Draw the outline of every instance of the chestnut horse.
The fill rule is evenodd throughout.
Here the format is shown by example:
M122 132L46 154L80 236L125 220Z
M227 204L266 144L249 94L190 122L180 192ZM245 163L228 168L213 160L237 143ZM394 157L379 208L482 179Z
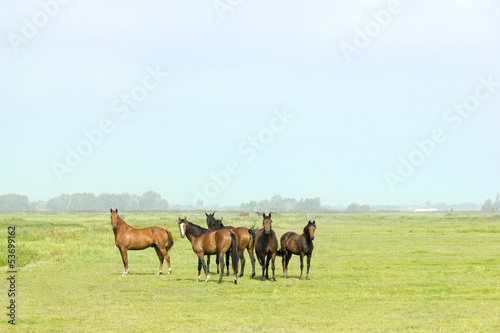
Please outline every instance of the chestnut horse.
M310 281L309 274L310 263L314 246L312 242L314 238L316 226L314 220L312 223L310 220L303 230L303 234L299 235L294 232L287 232L280 238L281 250L277 252L279 256L282 256L282 262L284 278L288 278L288 264L293 253L300 256L300 268L301 270L300 279L303 280L303 266L304 268L303 260L304 256L307 256L307 271L306 278Z
M262 267L262 281L265 281L266 278L269 279L268 273L269 263L271 260L271 265L273 276L273 281L276 281L275 276L275 261L276 253L278 246L278 241L275 233L271 227L272 220L271 219L271 212L268 217L263 212L263 228L258 230L256 234L255 247L256 252L258 260Z
M220 263L220 275L218 283L221 283L224 270L224 255L231 247L231 252L233 261L234 283L237 284L238 263L236 235L231 230L223 229L216 231L211 231L187 221L187 218L181 219L180 216L178 224L180 232L182 238L187 237L192 244L192 248L198 257L198 277L197 281L200 281L201 266L203 267L206 277L205 283L209 281L209 276L204 257L205 254L214 254L218 255Z
M158 275L162 274L163 264L164 259L166 260L168 267L168 276L171 272L170 258L168 251L173 245L173 238L171 233L169 230L154 226L141 229L137 229L125 223L125 222L118 214L118 208L114 211L110 208L111 218L111 223L115 237L115 243L120 252L124 266L124 272L122 275L126 276L129 272L128 265L127 250L142 250L150 247L154 247L158 256L160 263Z

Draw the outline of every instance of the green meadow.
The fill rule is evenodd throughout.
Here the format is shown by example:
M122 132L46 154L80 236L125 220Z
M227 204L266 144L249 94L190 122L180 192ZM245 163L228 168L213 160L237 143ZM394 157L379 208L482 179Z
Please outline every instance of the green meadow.
M108 212L43 213L30 215L16 212L0 213L0 270L2 277L0 302L3 310L0 325L0 331L15 330L26 332L121 332L162 331L185 332L212 331L261 332L483 332L500 331L500 214L467 212L431 213L405 213L383 212L351 214L337 213L315 213L317 227L309 281L300 279L299 257L293 255L289 267L289 278L284 280L280 257L276 262L276 282L260 281L261 269L257 262L256 277L250 278L251 268L248 253L244 276L234 285L231 277L225 276L221 284L217 284L214 256L211 264L212 272L209 283L197 282L197 259L188 240L180 238L177 222L179 215L186 216L189 221L206 227L204 212L139 212L119 211L120 215L130 226L143 227L154 225L168 228L174 234L174 247L169 251L173 274L157 276L158 259L153 248L140 251L129 251L130 274L124 278L120 255L115 245ZM16 313L15 328L8 323L7 308L10 302L7 260L8 226L16 226ZM301 232L308 220L307 215L296 213L273 214L273 228L279 238L286 231ZM261 218L254 214L240 218L237 212L219 212L216 216L223 216L225 225L252 227L261 225Z

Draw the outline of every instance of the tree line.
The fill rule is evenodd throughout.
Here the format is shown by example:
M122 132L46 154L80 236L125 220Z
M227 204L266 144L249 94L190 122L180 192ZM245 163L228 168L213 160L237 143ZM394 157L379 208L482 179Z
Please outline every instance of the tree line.
M321 200L319 197L313 198L309 198L297 200L293 198L284 198L280 195L276 195L269 199L265 199L258 201L254 200L246 203L241 203L240 208L243 211L255 211L264 212L275 211L279 212L292 211L317 211L321 209Z
M167 210L169 206L168 202L164 199L162 199L159 193L152 191L148 191L141 195L127 193L115 194L104 193L97 196L92 193L87 193L63 194L44 202L30 202L26 195L10 194L0 196L0 211L25 211L34 210L69 211L107 210L118 207L124 210Z
M500 210L500 195L498 194L496 195L496 199L497 200L493 201L490 199L489 198L485 200L481 208L482 211L487 211L485 212L491 211L491 212Z

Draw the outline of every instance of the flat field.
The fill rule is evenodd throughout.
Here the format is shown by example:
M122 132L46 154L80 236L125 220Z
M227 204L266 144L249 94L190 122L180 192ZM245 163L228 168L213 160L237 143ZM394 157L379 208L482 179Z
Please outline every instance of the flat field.
M500 215L492 213L402 213L382 212L353 214L331 213L315 213L317 227L309 281L300 279L299 257L292 257L289 268L289 279L283 279L280 257L276 263L276 282L260 282L261 270L256 266L257 276L250 279L251 266L246 252L247 264L244 275L235 286L231 277L224 277L222 284L217 284L217 275L212 273L209 283L197 282L197 259L188 240L180 238L177 222L179 215L186 215L191 222L206 226L204 212L119 212L120 216L129 224L136 227L156 226L167 227L174 234L174 245L170 252L173 274L157 276L158 260L154 249L129 252L130 274L124 278L120 255L115 245L108 212L22 214L14 212L0 214L0 272L2 276L0 299L3 310L0 331L12 328L6 313L10 301L7 260L8 226L16 226L15 330L26 332L117 332L165 331L190 332L206 331L279 332L433 332L485 332L500 331ZM306 213L273 214L273 228L279 238L286 231L301 232L308 220ZM261 225L261 218L254 214L240 218L236 212L220 212L216 216L224 216L225 225L244 226ZM215 271L214 257L210 268Z

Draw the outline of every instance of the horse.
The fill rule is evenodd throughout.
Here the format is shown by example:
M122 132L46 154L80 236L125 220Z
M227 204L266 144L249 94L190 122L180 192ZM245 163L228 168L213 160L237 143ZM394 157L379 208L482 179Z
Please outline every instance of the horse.
M222 217L219 221L219 219L215 219L214 214L215 216L215 212L211 214L207 214L205 211L207 222L208 229L212 231L216 231L222 228L223 227L229 229L233 229L233 227L229 226L228 227L224 227L222 223ZM226 261L227 273L229 276L229 253L226 253ZM207 269L210 273L209 269L210 265L210 255L207 255ZM219 259L216 255L216 258L217 274L219 274Z
M239 216L241 217L242 216L249 216L249 213L247 212L240 212Z
M137 229L127 224L118 214L118 208L114 211L110 208L111 218L111 223L115 237L115 243L120 252L124 266L124 273L121 275L126 276L129 272L127 250L142 250L153 246L158 256L160 263L157 275L162 274L163 264L164 259L166 260L168 267L167 275L171 275L170 257L168 253L169 249L173 246L173 238L171 233L169 230L154 226L141 229Z
M294 232L287 232L280 238L281 250L277 252L277 255L282 257L283 274L284 278L288 278L288 264L293 253L300 256L300 268L301 270L300 279L303 280L303 266L304 268L303 260L304 256L307 256L307 271L306 278L310 281L309 274L310 263L314 246L312 242L314 238L316 226L314 221L312 222L309 220L308 224L304 227L302 236Z
M269 263L271 260L271 265L273 276L273 281L276 281L275 276L275 260L276 254L278 247L278 241L275 233L271 227L272 220L271 219L271 213L268 217L263 212L263 228L258 230L256 234L255 244L255 248L258 260L262 267L262 281L265 281L265 279L269 279L268 273Z
M246 260L244 255L244 251L246 248L249 254L252 266L252 273L251 277L255 277L255 260L254 253L256 234L254 230L243 227L232 228L233 233L235 233L237 240L238 245L237 252L241 262L241 271L239 277L243 276L245 264Z
M223 229L216 231L211 231L209 230L187 221L187 218L182 219L179 217L178 225L182 239L186 236L192 245L192 249L198 257L198 282L200 281L201 267L203 267L206 277L205 283L209 281L209 276L204 257L205 254L214 254L218 255L220 263L220 275L218 283L221 283L224 271L224 255L231 247L231 253L233 261L234 283L237 284L238 262L236 235L229 229Z

